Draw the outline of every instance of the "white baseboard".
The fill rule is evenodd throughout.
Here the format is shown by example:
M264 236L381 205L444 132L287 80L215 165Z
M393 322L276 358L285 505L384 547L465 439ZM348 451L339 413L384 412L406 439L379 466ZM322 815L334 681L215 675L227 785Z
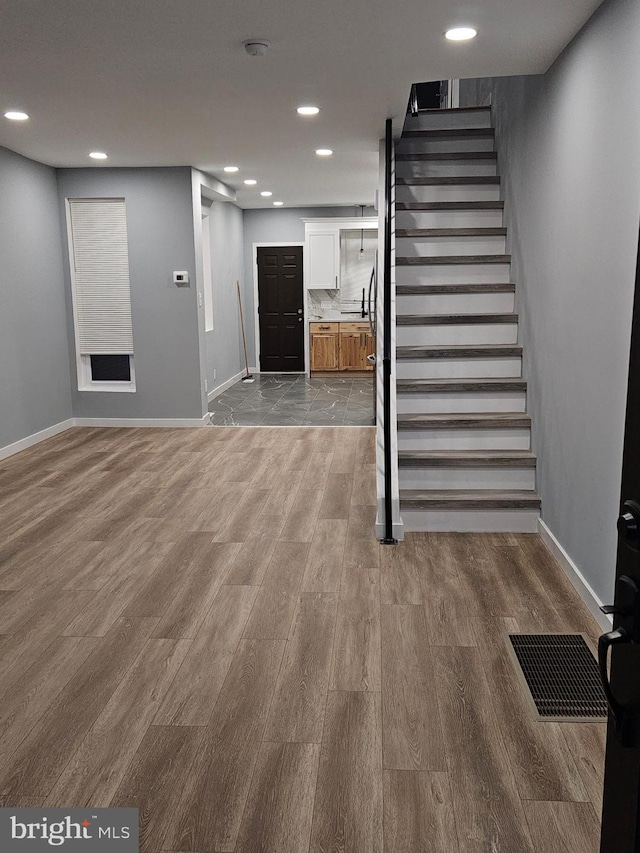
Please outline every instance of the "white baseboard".
M216 396L221 394L230 387L240 380L245 373L245 371L241 371L234 376L217 386L206 394L209 402Z
M147 419L105 418L72 418L54 425L46 429L15 442L0 449L0 461L18 453L74 427L162 428L198 428L210 426L210 413L206 413L202 418L186 419ZM367 427L344 426L346 427L325 427L333 429L362 429ZM287 429L299 429L299 426L281 427ZM252 426L246 428L255 429L262 428L258 426ZM263 428L271 428L267 426Z
M28 448L69 429L75 425L74 419L71 418L47 428L4 447L0 449L0 460L5 459Z
M246 371L242 370L234 376L229 379L212 390L208 392L207 396L209 403L216 396L223 393L226 390L240 380L246 375ZM252 375L261 373L257 368L250 367L248 372Z
M80 427L109 427L132 428L196 428L210 426L210 415L208 413L201 418L170 419L152 418L74 418L72 426Z
M539 535L548 549L557 561L588 608L600 626L605 631L611 630L612 624L611 618L602 613L599 608L603 603L599 598L574 562L564 549L556 537L543 520L539 518L538 523Z
M278 429L287 430L295 430L310 429L319 430L323 429L342 430L353 430L372 429L376 428L358 425L315 425L305 424L299 425L295 424L293 425L277 425ZM270 429L276 428L273 425L265 424L249 425L233 425L232 429L245 429L249 430ZM211 424L212 427L227 429L231 427L221 424Z
M210 423L210 415L208 413L201 418L187 419L137 419L87 418L71 418L47 428L4 447L0 448L0 461L18 453L74 427L122 427L135 428L139 427L160 428L191 428L208 427Z

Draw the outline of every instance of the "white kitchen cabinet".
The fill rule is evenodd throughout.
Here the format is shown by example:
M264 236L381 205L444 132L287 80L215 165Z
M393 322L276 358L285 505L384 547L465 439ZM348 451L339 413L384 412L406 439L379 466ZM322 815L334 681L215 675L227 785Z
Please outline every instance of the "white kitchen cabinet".
M355 218L351 217L324 218L304 219L305 227L304 281L306 289L337 290L340 286L340 274L341 230L363 230L377 229L378 221L376 217Z
M307 289L337 289L339 285L340 255L340 233L338 228L308 229L306 235L306 248L305 279Z

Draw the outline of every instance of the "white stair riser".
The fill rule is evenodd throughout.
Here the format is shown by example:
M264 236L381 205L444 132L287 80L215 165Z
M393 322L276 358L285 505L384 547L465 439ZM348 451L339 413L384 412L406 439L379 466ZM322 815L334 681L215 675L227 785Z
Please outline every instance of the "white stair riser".
M399 469L400 490L535 490L535 469L518 464L512 468L499 465L479 468L404 466ZM538 509L413 509L400 505L406 531L536 532L539 513ZM497 426L493 428L398 429L399 450L529 450L530 428L511 429ZM400 421L404 414L451 414L525 411L527 393L520 391L430 393L414 391L397 395L397 410ZM517 343L518 324L489 323L397 327L397 346L425 346ZM422 359L397 360L396 373L398 379L520 377L522 361L518 358ZM398 316L468 313L512 313L515 299L513 293L473 294L415 294L397 297ZM506 283L512 278L509 264L440 264L395 267L396 285L416 285ZM503 255L507 249L505 237L480 236L476 237L397 237L395 245L395 257L432 258L466 255ZM503 211L396 211L396 229L501 227ZM399 185L396 189L396 203L499 201L501 192L500 184L432 185ZM497 174L497 161L474 158L467 160L397 160L396 173L397 178L491 176ZM490 110L469 112L437 113L407 119L406 129L434 129L491 126ZM493 138L445 140L411 138L401 141L398 150L406 154L494 150Z
M500 201L500 186L492 184L472 185L447 185L440 184L431 186L403 185L397 186L396 201L404 202L464 202L487 201ZM408 190L419 191L426 190L424 194L414 197L401 195ZM413 176L407 174L408 178Z
M416 489L420 490L439 489L445 490L454 489L479 489L500 490L504 489L523 490L535 490L535 468L508 468L497 466L493 468L430 468L420 467L399 469L399 489Z
M473 160L411 160L396 160L396 177L404 177L410 175L424 177L441 177L496 176L496 160L480 159Z
M401 507L401 512L405 532L497 532L536 533L538 528L539 511L534 509L516 510L411 510Z
M422 238L416 237L402 237L396 236L396 256L413 257L430 257L464 255L498 255L505 254L505 236L471 237Z
M452 294L396 295L396 308L398 316L413 314L431 315L475 313L512 313L514 309L515 293L458 293Z
M441 393L425 393L421 392L397 393L397 411L399 415L406 413L427 414L513 412L524 413L526 396L524 392L511 391L513 392L483 392L465 393L461 392Z
M395 222L395 227L399 229L406 228L462 228L503 227L503 210L474 210L468 211L424 210L404 210L396 209ZM417 193L425 198L406 199L406 201L427 201L426 193ZM415 191L429 189L424 187L404 187L402 191L409 190Z
M440 264L434 265L396 266L395 275L396 284L418 285L453 284L510 283L510 264L456 264L450 265Z
M422 326L397 326L396 341L398 346L427 346L473 344L517 344L518 324L501 324Z
M521 377L521 358L511 358L439 359L413 360L399 359L396 364L396 374L399 379L432 379L466 378Z
M399 140L397 151L404 153L442 153L465 152L491 151L495 150L495 143L492 137L475 138L471 137L462 137L454 139L440 139L417 137L410 137Z
M464 110L452 112L439 110L431 110L421 113L417 116L407 115L403 129L404 131L471 128L491 128L491 110L480 109L476 110Z
M530 450L530 429L442 429L406 430L398 428L398 448L404 450Z

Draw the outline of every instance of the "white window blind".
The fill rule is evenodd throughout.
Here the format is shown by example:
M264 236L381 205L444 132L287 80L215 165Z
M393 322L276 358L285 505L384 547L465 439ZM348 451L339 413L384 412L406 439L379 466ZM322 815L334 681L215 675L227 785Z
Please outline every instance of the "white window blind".
M71 238L76 335L80 355L116 355L133 354L133 344L125 200L121 199L69 199L69 217Z

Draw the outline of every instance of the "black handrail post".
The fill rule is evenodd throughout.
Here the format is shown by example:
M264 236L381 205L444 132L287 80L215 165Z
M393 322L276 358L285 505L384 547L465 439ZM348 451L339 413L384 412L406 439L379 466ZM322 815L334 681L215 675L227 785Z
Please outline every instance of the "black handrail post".
M392 120L387 118L385 132L385 200L384 245L383 306L384 313L383 334L383 388L384 448L384 512L385 516L383 544L397 544L393 534L392 481L391 470L391 303L391 256L392 234L392 159L393 149Z

